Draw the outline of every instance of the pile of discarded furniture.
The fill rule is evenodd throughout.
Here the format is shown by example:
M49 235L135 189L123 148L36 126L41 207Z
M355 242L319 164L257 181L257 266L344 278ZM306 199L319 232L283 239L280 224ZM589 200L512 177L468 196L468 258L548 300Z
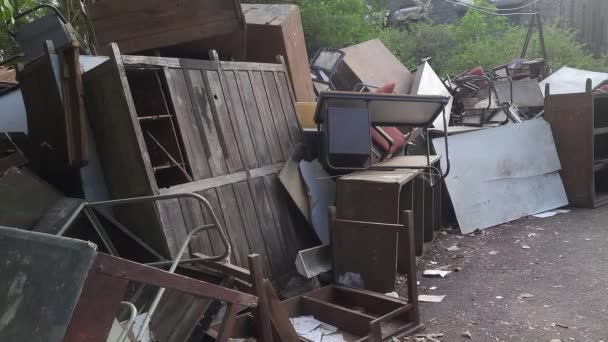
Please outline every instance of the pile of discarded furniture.
M464 234L567 205L595 207L608 202L608 135L607 74L564 68L550 75L545 58L526 60L525 45L521 58L487 71L480 67L446 78L439 77L427 60L411 72L377 39L341 49L322 48L309 60L297 5L242 5L236 0L136 1L98 0L84 8L91 41L84 42L68 21L53 6L39 6L17 15L20 24L11 32L22 51L0 68L0 254L5 261L0 267L0 307L5 308L0 329L1 341L226 341L230 340L287 341L390 341L421 331L416 262L444 226L457 225Z

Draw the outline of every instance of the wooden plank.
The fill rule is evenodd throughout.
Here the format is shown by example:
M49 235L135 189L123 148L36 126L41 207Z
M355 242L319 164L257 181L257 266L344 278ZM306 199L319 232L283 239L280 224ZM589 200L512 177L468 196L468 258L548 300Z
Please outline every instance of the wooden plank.
M225 159L220 148L219 128L219 124L216 120L210 105L207 94L207 87L203 78L201 71L197 70L187 70L185 75L188 89L200 131L203 147L205 150L211 173L213 177L228 173Z
M269 147L271 156L273 162L280 162L286 160L281 149L279 140L270 109L270 105L265 90L261 72L250 72L249 74L252 84L253 91L256 101L262 124Z
M217 64L214 62L205 60L181 58L147 56L123 55L123 61L125 65L139 65L143 64L151 66L191 69L206 70L217 70ZM246 63L247 67L246 70L285 72L284 65L272 63ZM221 64L222 70L228 71L231 70L243 70L244 62L232 62L222 61Z
M253 137L253 142L259 165L266 165L272 163L267 140L258 109L248 71L237 71L236 76L237 86L244 105L245 115L247 116L251 133Z
M194 182L177 185L169 188L159 189L160 194L171 194L187 192L196 192L209 189L216 188L222 186L236 183L242 181L247 180L248 176L248 172L243 171L216 177L201 180Z
M219 202L221 207L224 218L226 231L232 246L232 251L234 255L235 261L238 266L246 267L246 256L252 253L247 240L241 217L240 211L232 185L227 185L217 188Z
M298 116L294 104L295 102L292 96L287 79L287 75L285 73L277 72L274 75L278 88L279 97L282 103L283 111L289 130L294 145L300 143L302 140L302 130Z
M425 205L424 192L424 181L422 177L418 176L413 183L414 200L413 205L414 223L415 229L416 251L416 256L422 256L424 252L424 248L425 232L426 229L425 224L425 210L424 203Z
M167 200L157 201L156 205L160 219L172 256L176 254L186 239L188 234L182 213L179 200L177 199Z
M316 318L321 321L340 328L348 332L361 337L365 336L369 333L370 325L369 325L375 318L371 316L343 307L327 302L321 301L315 298L304 296L301 299L303 309L306 315L312 315Z
M201 207L198 201L192 198L179 199L180 206L184 220L185 229L189 233L196 228L206 224ZM192 239L190 246L190 252L201 252L208 255L213 255L213 251L211 247L209 235L207 231L197 233Z
M255 210L254 204L247 181L236 183L233 186L238 206L241 216L246 239L248 240L251 252L261 255L267 273L271 270L271 262L280 262L269 257L269 253L264 240L262 234Z
M207 160L208 156L203 146L198 121L195 116L188 90L183 69L169 69L165 68L164 72L176 117L179 131L181 135L190 170L191 170L193 179L197 180L210 177L211 173Z
M272 274L280 274L276 272L285 272L290 268L286 260L288 260L283 241L283 232L280 225L277 225L272 211L268 193L264 184L264 180L260 178L249 180L249 185L253 198L253 202L261 228L261 233L267 248L268 256L273 266Z
M176 185L169 188L165 188L159 189L159 193L164 194L173 194L187 192L196 192L230 184L232 184L244 181L248 179L253 179L279 173L284 164L282 163L276 163L278 164L273 164L247 171L242 171L221 176L201 180L193 182Z
M240 157L235 131L232 125L232 120L226 106L226 100L224 96L218 71L205 71L205 76L204 78L206 82L208 95L212 99L212 110L214 111L215 117L219 122L219 126L221 131L221 136L225 140L220 142L223 148L224 155L228 168L228 172L231 173L243 170L243 164Z
M264 282L264 272L260 255L250 255L248 258L249 266L251 273L251 281L253 293L259 298L259 305L254 311L254 317L258 331L258 337L260 337L262 341L272 342L273 340L271 325L270 310Z
M248 307L253 307L257 306L257 297L202 281L171 273L152 267L136 263L101 253L99 253L93 266L96 273L108 275L113 277L164 288L171 289L186 293L202 298L211 298Z
M227 229L223 213L221 206L219 202L218 193L217 189L210 189L197 193L206 198L214 212L221 227L225 234L227 234ZM209 232L210 244L213 251L215 255L220 255L225 252L220 235L218 231L214 229L207 231ZM202 210L204 217L206 223L211 224L213 221L211 212L205 207L203 207ZM236 262L234 256L232 252L231 257L232 262Z
M239 145L239 150L241 154L241 159L245 164L247 169L258 168L258 162L251 133L249 128L250 124L244 110L244 102L239 91L235 75L235 71L221 71L222 79L222 86L225 97L228 110L237 134Z
M299 341L299 340L293 326L289 320L289 316L286 309L284 308L279 299L270 282L266 280L264 282L269 311L274 330L278 336L280 341Z
M271 115L275 125L275 128L277 132L285 160L286 160L290 157L293 150L293 146L289 131L289 128L287 124L278 92L273 73L269 72L262 72L262 78L263 82L269 102Z

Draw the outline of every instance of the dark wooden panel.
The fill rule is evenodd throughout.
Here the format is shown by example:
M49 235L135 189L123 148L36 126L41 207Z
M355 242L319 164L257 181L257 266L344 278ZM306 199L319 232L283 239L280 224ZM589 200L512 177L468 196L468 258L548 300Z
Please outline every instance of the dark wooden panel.
M151 323L152 330L156 339L165 342L180 342L187 341L191 333L196 325L202 317L208 300L200 298L173 290L168 290L163 297L154 315L152 316Z
M296 227L293 220L293 216L290 215L290 211L288 210L289 200L287 193L280 183L277 175L269 175L264 177L264 184L268 194L274 220L276 225L280 230L279 236L280 236L285 247L286 257L285 263L291 266L295 261L296 256L299 250L303 249L303 247L296 235L295 231Z
M102 46L111 42L117 42L123 51L128 52L140 51L189 42L217 35L225 34L244 29L241 21L242 13L238 1L233 0L175 1L158 0L146 1L135 0L126 2L118 0L104 0L89 5L89 10L98 43Z
M303 314L316 316L315 318L332 325L343 329L348 332L361 337L365 336L369 333L370 325L369 325L376 317L371 316L352 310L330 303L321 301L317 299L304 296L301 298L303 310Z
M200 70L186 70L186 82L196 117L196 121L200 129L202 143L210 170L212 176L219 176L227 173L227 169L226 162L223 156L218 132L219 126L212 111L208 98L206 89L207 89Z
M228 172L231 173L243 170L243 166L239 152L238 140L237 142L235 131L232 125L232 121L226 105L226 99L224 96L219 76L217 71L205 71L205 80L207 83L208 89L208 93L213 100L212 110L214 110L215 118L219 121L219 125L221 132L221 137L224 141L220 141L224 154L228 168Z
M201 131L196 120L184 74L184 70L180 69L165 69L165 74L170 94L186 154L188 163L194 180L204 179L211 176L211 172L207 160L208 156L203 146L202 142Z
M261 72L253 71L249 73L255 98L267 141L269 145L271 157L274 162L280 162L285 160L280 145L280 141L277 135L276 129L270 108L269 102L266 94Z
M281 146L285 160L286 160L290 157L293 150L292 141L282 106L283 106L279 97L277 87L273 72L263 72L263 77L262 77L267 96L269 100L270 110Z
M220 71L222 78L222 86L225 97L227 103L227 107L238 137L240 151L242 160L245 164L247 169L257 168L259 164L256 156L255 145L254 147L252 136L249 128L250 124L244 110L244 103L239 91L236 80L235 71Z
M245 111L253 138L254 145L259 164L264 165L271 164L272 162L267 140L258 109L252 87L251 80L247 71L236 71L237 84L241 98L242 98Z
M577 207L593 208L594 193L593 168L594 160L593 137L593 102L591 94L573 94L549 95L545 98L545 119L550 123L562 168L560 172L570 204Z
M385 293L394 291L397 271L398 233L404 227L400 225L337 220L332 225L333 270L337 284L350 287L359 287L376 292Z

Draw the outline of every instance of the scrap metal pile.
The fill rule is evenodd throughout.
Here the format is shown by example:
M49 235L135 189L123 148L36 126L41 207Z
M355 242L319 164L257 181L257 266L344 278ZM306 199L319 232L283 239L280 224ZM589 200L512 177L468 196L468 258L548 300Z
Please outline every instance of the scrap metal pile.
M608 119L607 74L564 68L550 75L545 59L525 60L525 56L490 70L476 68L444 79L433 70L431 59L411 72L377 39L341 49L321 48L309 61L297 5L242 5L236 0L141 1L99 0L85 8L93 40L85 42L53 6L39 6L22 13L12 35L22 51L0 68L0 239L0 328L0 341L162 341L395 341L422 330L419 301L439 300L417 295L417 257L433 251L427 247L444 227L457 224L463 234L567 205L595 207L608 202Z

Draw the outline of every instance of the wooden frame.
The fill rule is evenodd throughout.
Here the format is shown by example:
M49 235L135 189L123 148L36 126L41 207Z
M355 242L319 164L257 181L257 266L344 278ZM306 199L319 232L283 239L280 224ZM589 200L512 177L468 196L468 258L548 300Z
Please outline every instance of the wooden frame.
M219 216L233 247L232 262L239 266L247 267L246 256L254 252L262 255L263 265L276 282L289 275L298 251L304 247L296 231L298 223L290 213L290 202L278 179L278 173L296 145L301 141L301 130L294 107L293 96L284 64L220 62L214 53L212 61L121 55L116 45L112 45L111 60L84 74L87 105L110 193L115 198L122 198L193 191L208 199ZM162 88L182 155L172 154L178 162L183 155L184 167L194 181L185 181L162 188L159 184L152 161L150 141L146 141L145 128L141 124L136 95L139 85L128 78L130 70L153 70L160 74ZM187 200L171 200L155 205L137 205L114 209L122 223L157 250L169 255L174 253L192 227L206 223L210 213ZM191 251L216 256L218 236L204 233L191 246Z
M562 168L560 172L570 204L575 207L595 208L608 203L608 98L608 94L592 93L592 83L588 78L585 93L561 94L551 95L549 83L546 85L545 96L545 111L544 118L550 123Z

